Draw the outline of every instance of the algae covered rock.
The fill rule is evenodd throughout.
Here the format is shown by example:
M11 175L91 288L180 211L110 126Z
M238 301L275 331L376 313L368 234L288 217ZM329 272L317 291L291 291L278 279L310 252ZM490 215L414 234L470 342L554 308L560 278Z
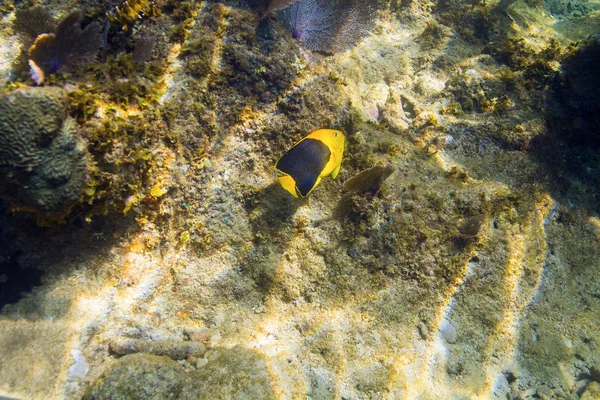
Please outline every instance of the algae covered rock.
M143 353L130 354L122 357L99 377L92 385L83 398L90 400L111 399L268 399L275 398L265 359L257 352L238 346L231 349L216 348L209 351L203 360L205 364L197 369L187 369L169 357Z
M173 360L166 356L159 356L139 353L126 356L119 359L116 364L95 382L86 394L85 398L97 400L102 399L175 399L180 397L185 388L189 386L190 382L183 367Z
M84 140L77 135L77 124L67 116L68 103L65 91L59 88L28 88L18 89L0 97L0 195L8 199L18 208L35 211L45 215L64 213L78 200L88 180L88 154Z
M203 368L199 369L194 380L195 392L200 398L213 399L225 398L232 399L269 399L276 398L273 391L271 380L264 357L258 352L245 349L241 346L237 346L231 349L215 348L204 357L209 361Z

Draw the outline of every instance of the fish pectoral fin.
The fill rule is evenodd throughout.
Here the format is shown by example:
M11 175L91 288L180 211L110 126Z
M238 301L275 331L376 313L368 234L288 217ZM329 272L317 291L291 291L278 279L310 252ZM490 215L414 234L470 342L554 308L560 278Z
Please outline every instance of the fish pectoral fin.
M296 198L298 198L296 187L296 183L293 178L289 175L282 175L277 178L277 180L282 187Z
M336 178L340 171L341 167L341 161L339 165L338 163L338 165L331 174L331 176L334 180Z

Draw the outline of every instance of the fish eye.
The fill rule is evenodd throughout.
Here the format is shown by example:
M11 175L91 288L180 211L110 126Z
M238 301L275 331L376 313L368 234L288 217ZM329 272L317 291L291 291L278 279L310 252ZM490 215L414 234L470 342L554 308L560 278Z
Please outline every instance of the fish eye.
M334 132L334 137L337 137L338 135L337 131L335 134Z

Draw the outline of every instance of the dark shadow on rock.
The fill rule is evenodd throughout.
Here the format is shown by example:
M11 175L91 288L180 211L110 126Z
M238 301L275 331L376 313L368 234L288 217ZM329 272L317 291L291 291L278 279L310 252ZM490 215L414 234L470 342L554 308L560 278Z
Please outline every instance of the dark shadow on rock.
M113 215L95 217L88 223L83 215L79 216L75 212L62 224L53 223L48 226L40 226L37 217L24 213L9 214L0 204L0 308L5 316L10 318L12 305L19 302L26 294L32 293L26 304L19 305L19 317L33 320L44 317L45 309L48 305L35 295L33 290L36 286L40 287L40 296L44 296L42 286L72 272L73 268L86 268L93 269L96 264L95 260L101 259L136 225L134 218L117 218ZM65 305L53 304L53 316L68 312L69 300L65 299Z
M250 253L241 263L241 272L252 279L261 293L266 294L270 291L276 271L277 264L293 234L292 225L292 219L299 207L307 203L307 199L295 199L275 182L259 192L253 200L247 201L245 206L250 216L250 222L253 234L253 248Z
M548 167L552 175L551 191L554 197L567 206L576 206L600 211L600 76L597 71L600 60L600 37L591 38L579 45L578 50L568 57L563 64L562 72L555 77L548 92L546 116L547 134L538 138L534 143L535 154L540 162Z
M39 286L42 272L37 269L26 269L22 268L18 261L19 257L22 252L18 245L15 243L18 233L13 219L7 213L6 204L0 200L0 310L7 304L13 303L19 300L22 292L30 291L35 286Z

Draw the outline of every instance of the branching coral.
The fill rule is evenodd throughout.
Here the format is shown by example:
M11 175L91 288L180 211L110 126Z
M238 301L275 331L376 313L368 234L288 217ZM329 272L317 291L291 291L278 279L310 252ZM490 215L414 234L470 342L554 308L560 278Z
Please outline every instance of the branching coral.
M40 85L44 80L45 74L54 73L61 69L70 69L82 64L93 60L101 45L101 26L97 23L91 23L81 30L82 16L79 11L74 11L68 15L54 28L49 14L41 8L32 9L18 12L14 24L15 30L20 34L24 45L28 45L34 36L35 40L28 51L32 77Z
M372 26L374 20L376 8L370 3L356 0L302 0L295 3L279 12L278 17L292 31L292 36L300 41L310 50L332 53L345 50L363 37Z

